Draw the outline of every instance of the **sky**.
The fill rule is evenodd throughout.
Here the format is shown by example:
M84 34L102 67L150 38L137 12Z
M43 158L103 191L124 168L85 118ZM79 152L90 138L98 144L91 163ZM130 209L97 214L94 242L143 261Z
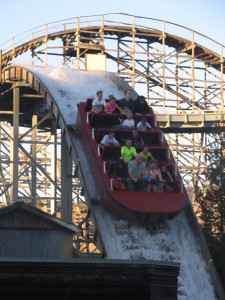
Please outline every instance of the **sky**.
M158 1L148 0L115 0L113 1L87 0L83 2L75 0L65 0L61 1L57 0L51 1L41 0L35 2L24 0L12 0L10 1L1 1L0 36L0 45L13 37L30 29L44 24L69 18L96 14L115 13L121 12L141 16L161 19L179 24L188 27L208 36L225 45L225 17L224 19L225 4L225 0L191 0L187 1L173 0L162 0Z

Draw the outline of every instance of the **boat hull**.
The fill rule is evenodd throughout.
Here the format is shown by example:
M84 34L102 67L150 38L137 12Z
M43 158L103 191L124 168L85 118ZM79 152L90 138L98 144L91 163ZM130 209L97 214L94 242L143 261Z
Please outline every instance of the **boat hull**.
M92 172L97 188L101 194L102 198L102 203L105 210L112 214L122 218L139 220L140 221L147 221L151 223L157 223L172 218L178 214L184 206L186 201L187 196L185 190L183 193L179 192L164 193L166 192L159 193L139 191L112 191L111 188L110 178L104 168L104 162L98 150L98 145L92 134L92 127L87 121L87 114L84 105L80 104L78 106L77 122L76 122L80 129L80 137L89 163L91 167Z

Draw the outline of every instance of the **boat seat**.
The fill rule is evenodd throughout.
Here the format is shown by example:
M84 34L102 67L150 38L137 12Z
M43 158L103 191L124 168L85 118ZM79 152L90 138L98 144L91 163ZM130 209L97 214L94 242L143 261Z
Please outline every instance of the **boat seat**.
M92 127L97 128L110 128L115 125L120 125L119 119L120 117L123 121L126 117L126 115L120 114L115 114L97 113L91 113L90 118L90 123ZM152 126L153 130L155 126L154 122L154 118L151 116L147 116L147 122ZM139 122L141 117L139 116L134 116L135 124L136 126L138 122Z
M100 143L103 137L110 132L114 132L116 140L122 145L125 141L126 139L127 138L131 136L131 130L107 129L98 128L96 131L95 136L97 143ZM139 131L139 133L144 142L145 145L153 146L159 146L160 144L160 139L161 133L150 130L146 131Z
M109 145L111 146L106 145L108 146L100 146L101 151L100 152L101 155L104 161L114 160L118 160L121 156L121 147L119 146ZM158 162L162 162L167 161L167 150L164 146L164 148L160 147L151 147L150 145L149 150L153 156ZM135 146L137 153L139 153L141 152L143 147L141 146Z

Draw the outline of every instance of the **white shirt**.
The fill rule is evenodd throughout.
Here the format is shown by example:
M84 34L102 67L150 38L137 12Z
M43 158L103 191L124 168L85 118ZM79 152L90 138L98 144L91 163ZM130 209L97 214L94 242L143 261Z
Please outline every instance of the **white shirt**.
M101 112L103 111L105 106L106 106L106 102L103 98L100 102L98 99L94 99L92 103L92 106L95 106L97 112Z
M137 127L138 130L143 130L152 129L151 125L147 122L146 123L145 128L143 125L141 122L142 121L138 122Z
M111 145L109 144L115 145L119 145L119 143L114 137L110 138L108 135L107 133L106 136L105 134L101 142L102 145Z
M130 128L134 128L135 126L135 124L134 119L126 119L122 122L122 126L126 126Z

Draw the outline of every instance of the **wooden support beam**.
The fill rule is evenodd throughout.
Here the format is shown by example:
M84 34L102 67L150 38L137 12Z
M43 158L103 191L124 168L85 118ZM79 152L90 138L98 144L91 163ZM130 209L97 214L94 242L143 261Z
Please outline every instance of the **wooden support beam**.
M72 223L72 178L68 175L72 174L72 160L71 155L68 154L69 152L68 146L65 140L62 135L61 144L61 218L67 223Z
M36 164L32 164L32 177L31 181L32 181L31 187L32 205L34 207L36 207L36 171L37 171ZM32 134L32 142L35 142L37 139L37 119L38 121L37 115L33 115L32 120L32 129L33 127ZM31 147L32 151L32 158L36 161L37 150L37 146L36 143L33 143Z
M11 155L10 172L10 184L12 184L10 188L10 203L14 203L18 201L18 174L19 146L19 114L20 90L18 87L14 87L13 90L13 126L11 130L12 138L11 146L11 150L10 157Z

